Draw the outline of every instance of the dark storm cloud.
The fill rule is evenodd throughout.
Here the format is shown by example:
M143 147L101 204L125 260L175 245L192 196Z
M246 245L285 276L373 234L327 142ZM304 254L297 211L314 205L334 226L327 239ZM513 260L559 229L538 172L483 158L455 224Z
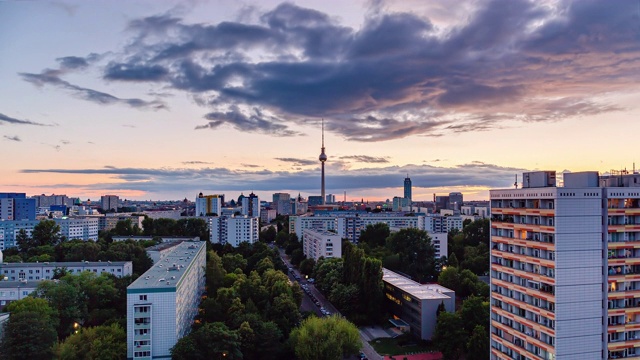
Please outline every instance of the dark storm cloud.
M389 163L388 158L389 157L377 157L365 155L352 155L348 156L340 156L339 159L348 160L354 160L358 162L367 163Z
M316 191L320 172L316 169L298 171L244 170L234 170L222 168L181 169L169 168L119 168L106 166L102 168L90 169L25 169L20 172L28 173L97 174L111 175L122 182L116 184L112 183L94 184L88 187L105 190L136 190L151 193L165 193L179 188L187 192L201 191L203 189L219 189L243 191L250 189L257 191L276 191L284 189L299 191ZM479 162L472 162L450 167L438 167L427 165L412 165L350 170L346 172L331 164L327 164L327 190L339 193L345 190L399 188L406 173L410 173L414 187L429 188L463 186L496 187L509 187L513 180L513 174L520 173L524 170ZM236 181L241 175L243 182Z
M17 135L15 136L3 135L4 139L11 141L20 142L22 141Z
M28 120L14 118L1 113L0 114L0 126L4 123L23 125L47 126L51 126L44 124L35 122Z
M162 102L157 100L151 101L147 101L136 98L125 99L127 98L119 98L110 94L72 84L62 79L58 76L59 72L55 70L46 70L39 74L29 73L20 73L20 76L26 81L38 86L49 85L58 87L69 91L77 97L89 101L104 105L115 104L125 104L131 107L138 108L147 108L155 110L166 109L166 105Z
M132 21L128 28L132 37L124 49L115 50L102 75L107 80L145 83L187 93L207 110L207 123L196 128L216 129L226 123L238 130L280 136L297 135L289 126L315 124L321 118L326 119L327 129L349 140L370 142L393 140L415 135L440 136L450 133L488 130L505 127L508 122L560 121L569 117L593 115L622 110L619 106L603 102L602 95L635 91L640 80L640 22L637 4L629 1L568 0L548 3L524 0L479 1L461 22L437 29L428 18L405 12L386 12L382 1L373 1L360 29L350 28L322 12L285 3L265 12L251 8L253 21L190 24L175 16L152 16ZM101 103L127 102L68 83L45 71L40 74L23 74L24 79L39 84L48 83L70 90L77 96ZM66 67L82 66L82 58L69 57L59 61ZM138 100L134 106L157 107Z
M294 158L275 158L275 160L279 160L279 161L292 163L292 166L307 166L318 165L319 161L313 160Z
M234 105L229 111L223 112L214 112L206 114L205 118L209 120L209 124L198 126L195 129L216 129L225 124L228 124L240 131L259 132L282 137L298 135L297 132L289 130L287 126L279 123L277 118L262 113L259 109L255 108L251 114L246 114Z

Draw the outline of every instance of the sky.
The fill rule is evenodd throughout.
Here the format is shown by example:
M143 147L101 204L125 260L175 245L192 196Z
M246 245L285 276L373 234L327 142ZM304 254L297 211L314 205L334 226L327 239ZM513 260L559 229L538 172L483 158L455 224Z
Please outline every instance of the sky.
M631 170L638 159L634 134L640 134L640 1L409 0L395 1L248 1L222 0L200 1L0 1L0 192L53 193L94 199L107 193L130 199L194 199L198 193L223 193L230 197L253 192L267 201L274 192L319 196L321 129L324 118L327 192L349 200L383 200L402 195L403 180L408 174L413 183L413 201L431 200L434 193L463 192L466 201L487 199L489 188L512 188L516 174L531 170L588 171Z

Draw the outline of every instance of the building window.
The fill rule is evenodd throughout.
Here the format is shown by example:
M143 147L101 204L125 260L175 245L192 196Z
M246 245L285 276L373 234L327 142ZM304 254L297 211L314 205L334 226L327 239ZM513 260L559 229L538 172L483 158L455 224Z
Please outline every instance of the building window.
M147 301L147 295L140 295L139 298L140 301Z

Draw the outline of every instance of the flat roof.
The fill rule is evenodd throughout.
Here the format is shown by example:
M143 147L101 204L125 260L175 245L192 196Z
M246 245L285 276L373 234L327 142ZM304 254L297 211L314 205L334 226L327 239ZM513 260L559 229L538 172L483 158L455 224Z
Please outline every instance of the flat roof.
M325 236L339 236L339 234L321 229L311 228L308 228L304 229L304 232L313 232L320 235Z
M165 243L161 243L157 245L152 246L147 248L146 249L147 252L152 251L160 251L165 250L171 248L180 244L182 242L167 242Z
M0 268L12 268L35 267L40 267L44 266L51 267L60 267L101 266L123 266L127 264L127 263L132 264L131 261L86 261L84 262L47 262L25 263L1 263Z
M37 287L39 283L43 281L44 280L16 281L9 281L4 280L0 281L0 288L6 289L7 288L33 288Z
M385 268L383 268L383 281L388 283L416 298L421 300L436 299L447 299L451 297L445 294L455 292L452 290L437 284L421 284L410 279Z
M126 288L128 293L132 290L138 290L143 289L153 291L168 291L171 289L175 289L188 268L193 262L199 251L206 247L206 243L202 241L186 241L178 244L163 259L152 266L148 271L143 274L130 285Z

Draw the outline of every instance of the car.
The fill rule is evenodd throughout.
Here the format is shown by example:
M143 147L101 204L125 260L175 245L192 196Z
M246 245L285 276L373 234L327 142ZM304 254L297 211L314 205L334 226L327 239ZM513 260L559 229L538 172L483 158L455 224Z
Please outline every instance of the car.
M366 357L367 356L363 353L365 352L360 351L359 354L359 358L362 359Z
M316 306L320 306L320 304L316 299L315 304Z

